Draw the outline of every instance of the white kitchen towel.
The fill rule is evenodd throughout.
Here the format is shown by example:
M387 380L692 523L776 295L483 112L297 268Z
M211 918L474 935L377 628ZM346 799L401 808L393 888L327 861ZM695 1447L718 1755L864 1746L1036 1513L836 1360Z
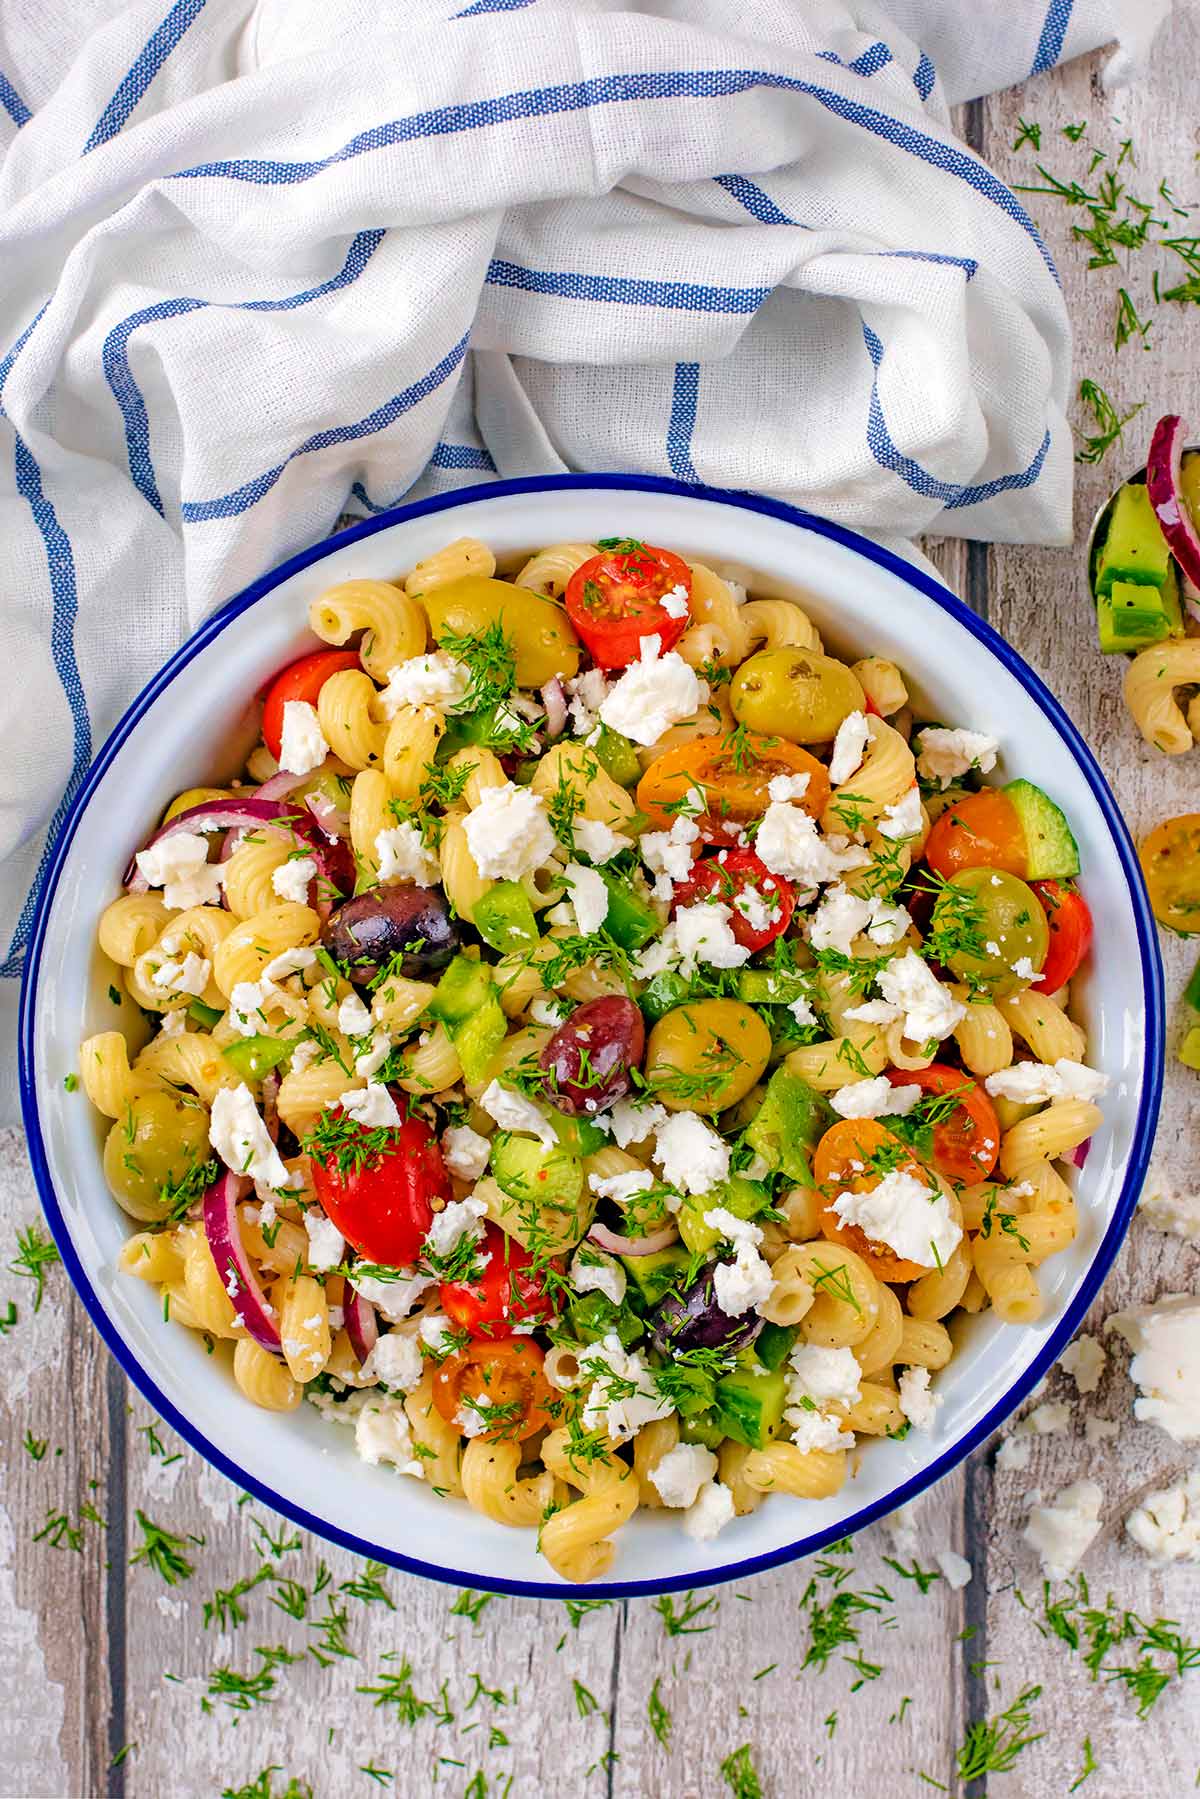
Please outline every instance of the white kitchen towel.
M138 688L207 611L352 510L375 510L427 488L562 467L637 470L769 492L873 532L1062 541L1070 528L1069 327L1052 262L1022 204L949 129L948 105L1119 36L1119 0L414 0L7 0L0 22L0 649L5 669L0 797L0 965L20 974L40 866L95 749ZM145 820L113 819L115 869ZM1143 28L1166 3L1144 0Z

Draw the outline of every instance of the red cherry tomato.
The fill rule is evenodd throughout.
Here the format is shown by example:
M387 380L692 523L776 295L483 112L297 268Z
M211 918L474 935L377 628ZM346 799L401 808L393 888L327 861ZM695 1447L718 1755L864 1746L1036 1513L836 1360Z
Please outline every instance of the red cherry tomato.
M555 1308L538 1272L529 1273L532 1257L522 1245L492 1222L486 1223L479 1260L487 1259L478 1280L443 1283L440 1289L440 1306L454 1324L476 1338L508 1338L516 1323L549 1320Z
M1028 866L1026 840L1011 800L998 788L981 788L948 806L931 828L923 853L931 870L947 879L966 869L983 866L1003 870L1024 878Z
M321 689L328 678L338 671L361 667L359 652L330 650L312 653L288 665L274 677L266 693L262 725L263 739L272 755L278 759L280 753L285 704L289 701L305 701L315 706Z
M396 1268L415 1264L434 1215L431 1202L436 1196L448 1201L452 1195L451 1183L434 1136L422 1118L410 1117L395 1129L386 1132L362 1128L361 1166L343 1149L324 1158L315 1150L312 1160L314 1189L325 1211L350 1244L365 1259Z
M1034 989L1051 995L1073 977L1090 949L1094 930L1093 919L1086 902L1078 891L1064 887L1054 880L1044 880L1031 883L1046 913L1049 930L1049 948L1040 976L1032 985Z
M604 668L625 668L639 659L642 638L652 633L660 636L663 653L674 646L690 622L691 573L686 563L672 552L631 541L625 548L609 550L583 563L571 577L564 595L568 617L597 664ZM677 617L662 602L675 588L682 588L689 606Z
M491 1423L491 1427L475 1432L488 1441L521 1441L547 1426L564 1408L543 1374L544 1355L539 1346L526 1337L485 1344L477 1343L443 1361L434 1373L432 1393L437 1412L447 1421L461 1426L471 1415L478 1424Z
M702 899L716 898L731 906L731 929L737 943L754 953L785 933L791 920L795 904L794 889L788 881L770 872L757 855L750 850L731 850L716 857L695 862L688 882L675 886L674 907L689 906ZM760 896L746 902L755 916L762 906L769 909L769 920L756 927L737 903L740 897L747 894Z
M949 1181L969 1183L987 1179L993 1171L999 1154L1000 1128L995 1108L981 1085L961 1069L935 1063L919 1071L889 1070L887 1077L893 1086L919 1085L927 1096L956 1092L960 1101L948 1117L932 1125L932 1155L926 1158Z

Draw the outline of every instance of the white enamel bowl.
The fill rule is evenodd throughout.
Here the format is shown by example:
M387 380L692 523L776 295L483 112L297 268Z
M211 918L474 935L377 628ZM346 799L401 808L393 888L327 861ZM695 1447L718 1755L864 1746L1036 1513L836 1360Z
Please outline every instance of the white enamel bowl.
M1103 1124L1077 1182L1081 1227L1074 1246L1042 1267L1046 1312L1035 1328L1005 1327L986 1314L956 1325L957 1355L935 1382L943 1401L936 1434L865 1443L842 1493L816 1504L777 1496L706 1544L692 1543L666 1513L638 1515L620 1535L608 1595L653 1592L737 1577L818 1549L916 1495L993 1432L1048 1368L1078 1326L1124 1235L1148 1160L1161 1082L1163 1006L1154 931L1132 845L1099 769L1068 719L1022 660L944 588L862 538L774 502L631 476L572 476L493 484L397 509L298 556L227 604L179 652L132 706L104 747L63 829L50 865L29 951L21 1023L21 1081L30 1152L44 1207L71 1277L117 1360L160 1413L230 1479L314 1531L367 1555L461 1586L553 1596L566 1590L535 1552L533 1534L496 1526L412 1480L357 1460L350 1431L326 1424L310 1406L283 1417L258 1411L238 1396L228 1367L189 1332L163 1324L156 1290L115 1271L127 1221L107 1193L101 1169L102 1126L81 1094L63 1091L81 1037L116 1021L94 930L132 850L175 792L234 772L247 749L248 701L273 670L313 645L305 624L309 601L332 583L354 576L393 577L459 535L484 538L508 566L536 545L624 533L663 544L805 604L836 652L880 653L903 666L922 713L991 733L1003 744L1002 774L1043 784L1064 808L1081 847L1083 888L1097 923L1094 966L1078 992L1094 1062L1110 1077Z

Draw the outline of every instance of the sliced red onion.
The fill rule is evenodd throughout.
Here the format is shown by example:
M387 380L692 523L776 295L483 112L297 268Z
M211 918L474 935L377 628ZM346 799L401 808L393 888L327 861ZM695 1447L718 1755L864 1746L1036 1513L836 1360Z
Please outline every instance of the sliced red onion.
M262 800L282 800L305 780L309 778L308 775L298 775L282 769L260 784L255 793L255 798Z
M1170 414L1161 418L1155 428L1148 457L1146 482L1149 499L1169 547L1187 578L1200 587L1200 532L1191 516L1182 488L1181 473L1186 433L1183 421L1179 415Z
M271 832L294 840L299 838L308 843L318 861L323 851L312 830L311 821L279 801L248 798L204 803L178 814L151 836L143 848L149 848L176 834L201 830L254 830ZM124 884L129 891L138 892L146 891L149 885L133 857L126 870Z
M1092 1144L1092 1138L1087 1138L1068 1153L1067 1159L1077 1167L1081 1169L1085 1166Z
M554 739L561 735L566 728L568 713L566 694L560 677L555 676L540 689L546 712L546 728L549 738Z
M337 807L329 797L318 790L307 795L304 802L324 834L332 841L349 837L349 814Z
M613 1231L603 1224L595 1221L587 1233L589 1241L614 1254L625 1256L642 1256L657 1253L673 1244L677 1238L677 1232L674 1226L670 1225L646 1237L629 1237Z
M243 1325L251 1338L266 1350L277 1355L282 1353L282 1343L272 1310L253 1270L242 1241L236 1202L249 1183L227 1170L204 1192L203 1218L207 1242L223 1286L229 1294L237 1321Z
M378 1339L378 1322L374 1305L363 1297L347 1281L344 1298L344 1322L352 1349L361 1366L367 1359Z

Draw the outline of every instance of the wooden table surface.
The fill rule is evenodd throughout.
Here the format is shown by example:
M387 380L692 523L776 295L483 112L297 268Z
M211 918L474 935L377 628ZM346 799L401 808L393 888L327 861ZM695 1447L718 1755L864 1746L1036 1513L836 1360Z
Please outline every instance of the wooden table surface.
M1159 1428L1132 1424L1125 1352L1114 1353L1098 1393L1082 1403L1060 1373L1050 1395L1072 1401L1069 1429L1035 1439L1027 1472L997 1470L995 1440L918 1504L919 1565L947 1546L969 1558L973 1578L957 1593L939 1579L925 1592L882 1560L894 1551L880 1526L855 1540L852 1555L803 1563L695 1597L695 1616L678 1600L669 1619L644 1599L573 1613L560 1604L494 1598L480 1609L446 1589L387 1571L375 1598L351 1555L306 1537L248 1502L157 1422L108 1355L57 1267L35 1316L29 1283L0 1272L0 1314L11 1295L20 1320L1 1342L0 1425L0 1792L4 1795L216 1796L421 1794L670 1796L758 1792L737 1770L750 1763L766 1795L952 1792L1032 1799L1083 1789L1087 1799L1158 1799L1192 1790L1200 1768L1200 1673L1167 1689L1144 1721L1125 1682L1092 1678L1071 1646L1045 1630L1040 1569L1021 1537L1031 1487L1050 1495L1086 1473L1104 1484L1104 1529L1084 1562L1092 1594L1200 1638L1200 1570L1152 1563L1124 1537L1123 1518L1147 1490L1179 1480L1190 1458ZM1131 140L1118 176L1155 204L1164 177L1181 204L1200 201L1194 74L1200 64L1200 26L1194 13L1168 27L1139 86L1113 99L1101 93L1097 56L964 111L962 132L1008 182L1040 183L1037 161L1063 180L1099 181ZM930 548L948 580L1018 648L1061 699L1099 756L1136 837L1163 815L1196 808L1197 756L1168 760L1144 746L1120 702L1121 668L1097 653L1079 552L945 543ZM1059 265L1076 328L1076 376L1096 379L1123 411L1142 400L1146 409L1100 466L1078 468L1077 533L1119 476L1141 461L1150 422L1168 408L1200 420L1197 337L1185 306L1152 304L1152 269L1184 275L1169 253L1146 251L1094 272L1070 227L1087 219L1055 197L1028 196ZM1197 1248L1137 1220L1090 1321L1094 1330L1117 1307L1200 1285ZM1029 1744L1007 1771L963 1787L954 1768L967 1731L1033 1685ZM1196 1077L1170 1066L1156 1165L1158 1182L1185 1192L1195 1177L1191 1119ZM19 1136L0 1137L0 1207L5 1241L40 1214ZM194 1574L173 1586L133 1554L142 1538L137 1512L184 1534ZM806 1670L813 1582L822 1609L838 1590L866 1597L844 1611L855 1637ZM1149 343L1113 348L1119 287L1152 322ZM267 1675L245 1711L208 1692L222 1668ZM1092 1450L1082 1436L1084 1406L1124 1424L1119 1439ZM1176 999L1194 950L1165 944L1169 996ZM1041 151L1015 143L1021 117L1041 127ZM1093 147L1108 157L1089 178ZM1087 121L1078 143L1061 129Z

